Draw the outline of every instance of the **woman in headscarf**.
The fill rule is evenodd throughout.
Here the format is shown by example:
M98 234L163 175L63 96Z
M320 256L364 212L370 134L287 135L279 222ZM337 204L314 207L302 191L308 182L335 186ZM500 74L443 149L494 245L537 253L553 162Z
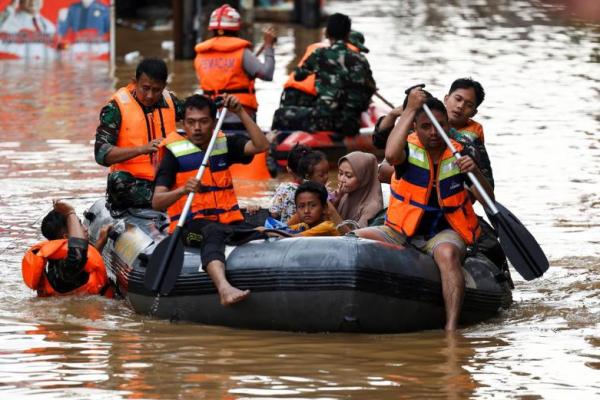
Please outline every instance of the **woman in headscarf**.
M339 186L333 203L342 219L354 221L361 228L368 226L368 221L374 217L383 207L383 199L381 185L378 179L378 166L376 157L372 154L359 151L355 151L339 159L338 164L338 182Z

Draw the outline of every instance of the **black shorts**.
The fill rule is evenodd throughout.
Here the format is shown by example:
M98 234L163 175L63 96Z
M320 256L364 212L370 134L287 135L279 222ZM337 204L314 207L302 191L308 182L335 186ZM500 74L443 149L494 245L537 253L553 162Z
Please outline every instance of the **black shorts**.
M203 270L212 261L217 260L225 263L225 245L238 245L248 241L265 237L259 232L254 230L255 226L244 221L230 224L226 224L202 219L194 219L186 223L186 227L184 235L184 240L187 245L200 248Z

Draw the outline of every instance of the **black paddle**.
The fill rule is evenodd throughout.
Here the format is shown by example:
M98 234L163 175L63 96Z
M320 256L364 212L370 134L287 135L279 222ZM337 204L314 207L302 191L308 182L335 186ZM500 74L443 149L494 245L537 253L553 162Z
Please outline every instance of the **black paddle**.
M549 263L543 251L535 239L520 221L508 210L502 205L491 200L473 173L469 172L467 174L485 201L486 212L497 232L503 250L513 266L525 280L532 280L541 277L545 271L549 268ZM438 132L454 155L458 160L462 157L456 150L428 106L424 103L423 108Z
M191 207L192 201L195 193L191 191L188 195L184 208L181 214L177 225L173 233L158 244L153 253L147 266L144 281L145 287L153 292L157 292L164 296L168 295L173 288L182 269L184 257L184 248L181 238L181 231ZM225 117L227 110L224 106L221 111L210 141L205 152L204 158L195 178L200 181L206 168L211 153Z

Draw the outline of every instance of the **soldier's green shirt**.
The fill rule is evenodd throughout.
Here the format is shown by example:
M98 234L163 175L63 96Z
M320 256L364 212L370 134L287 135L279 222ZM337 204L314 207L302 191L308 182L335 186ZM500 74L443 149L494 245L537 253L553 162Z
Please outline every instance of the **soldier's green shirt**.
M105 161L106 154L116 145L118 138L118 134L122 119L120 109L115 101L111 100L108 104L103 107L100 113L100 123L96 130L95 149L95 159L97 163L104 166L108 166ZM184 117L183 101L179 100L176 96L170 93L175 107L176 117L176 121L182 120ZM147 107L138 102L142 108L144 113L147 114L158 108L168 108L166 100L162 96L157 104Z
M343 108L352 110L359 109L358 113L366 108L371 96L375 90L375 85L369 63L363 55L348 48L345 41L335 41L331 46L317 49L307 58L303 64L295 69L295 79L301 81L312 73L316 73L317 107L325 107L331 112L339 110Z

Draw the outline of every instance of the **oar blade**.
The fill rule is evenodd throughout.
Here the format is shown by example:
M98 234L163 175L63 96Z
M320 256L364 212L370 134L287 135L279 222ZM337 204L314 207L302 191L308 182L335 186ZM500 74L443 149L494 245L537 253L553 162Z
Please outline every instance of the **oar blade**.
M184 255L184 247L180 237L180 232L177 228L174 233L166 238L157 245L148 263L144 280L144 284L147 289L153 292L158 292L164 296L168 295L175 285L177 279L183 267Z
M525 280L529 281L541 277L549 267L548 259L535 239L522 223L518 219L515 215L499 203L495 203L499 212L495 215L491 216L492 221L498 233L500 243L507 257L515 269Z

